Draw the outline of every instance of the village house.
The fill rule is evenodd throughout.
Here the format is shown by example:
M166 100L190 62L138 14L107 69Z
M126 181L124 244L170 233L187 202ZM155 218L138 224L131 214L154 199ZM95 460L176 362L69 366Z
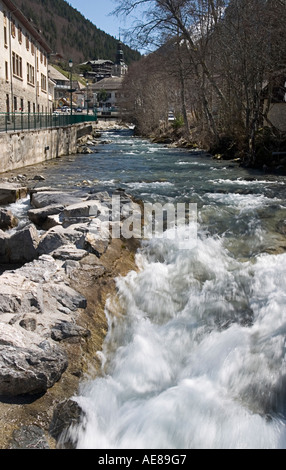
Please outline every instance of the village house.
M2 39L0 43L0 84L1 88L0 99L0 112L8 113L13 112L38 113L45 113L52 111L53 101L52 91L53 89L53 84L49 83L48 70L48 56L51 50L41 35L32 25L11 0L0 0L0 30Z
M71 106L70 99L70 94L71 84L70 79L64 75L58 70L53 66L49 63L48 72L49 78L54 84L54 94L53 99L54 109L60 108L64 106ZM85 88L83 84L73 78L72 83L72 89L74 89L73 96L73 107L79 108L84 108L85 100Z

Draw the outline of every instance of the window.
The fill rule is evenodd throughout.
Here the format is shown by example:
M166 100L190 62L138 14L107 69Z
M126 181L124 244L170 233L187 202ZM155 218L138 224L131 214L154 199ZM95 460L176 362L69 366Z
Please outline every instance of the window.
M21 99L21 104L20 111L24 112L24 101L22 97Z
M7 32L7 26L4 26L4 45L7 49L8 45Z
M7 49L8 46L7 31L7 16L6 11L3 11L3 16L4 32L4 45Z
M26 37L26 48L28 52L30 48L30 42L28 34Z
M28 101L28 113L32 112L31 111L31 103L32 102Z
M20 26L18 24L18 40L21 45L22 43L22 30Z
M17 98L18 97L14 96L14 112L17 111Z
M8 63L9 62L5 61L5 76L7 83L9 80L9 74Z
M23 78L22 69L22 58L17 54L14 52L12 52L12 65L13 75L18 78L22 79Z
M44 93L45 92L47 91L47 79L45 75L41 74L41 89Z
M35 70L33 66L28 63L27 64L27 83L34 86L35 84Z
M11 34L14 39L16 36L16 28L15 21L16 20L12 19L11 24Z
M35 46L32 41L31 46L31 51L32 55L35 55Z
M41 49L40 54L40 60L42 64L43 62L43 53Z

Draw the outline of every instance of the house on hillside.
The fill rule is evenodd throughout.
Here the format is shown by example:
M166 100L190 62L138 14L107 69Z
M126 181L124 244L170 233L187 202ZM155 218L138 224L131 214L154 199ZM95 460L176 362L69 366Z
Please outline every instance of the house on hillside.
M84 74L85 79L92 81L94 83L103 79L111 77L112 75L113 62L109 60L104 60L101 59L97 60L92 60L85 62L81 65L85 66L89 66L91 70L87 70Z
M93 83L95 83L104 79L109 78L113 76L121 77L125 75L128 71L128 67L125 62L124 59L123 45L120 40L117 45L117 50L116 52L115 63L110 60L101 60L103 59L96 60L92 60L85 62L80 65L89 67L92 70L87 70L84 74L85 78Z
M50 112L52 109L52 96L49 92L48 61L48 56L52 51L40 34L16 6L11 0L0 0L0 28L2 40L0 42L0 85L1 89L0 96L0 100L1 112L18 112L37 113Z

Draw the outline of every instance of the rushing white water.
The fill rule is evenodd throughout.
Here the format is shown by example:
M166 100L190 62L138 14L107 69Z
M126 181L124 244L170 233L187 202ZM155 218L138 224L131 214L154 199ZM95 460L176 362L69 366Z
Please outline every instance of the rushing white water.
M111 298L106 305L109 330L103 351L98 354L102 361L101 377L84 381L75 399L84 411L81 424L69 430L77 449L286 449L286 380L285 347L286 321L286 272L285 233L277 228L286 221L285 179L253 174L249 180L247 169L228 169L223 162L210 161L207 157L156 147L144 141L113 135L114 144L104 147L102 155L84 157L77 165L86 165L88 175L92 173L92 164L97 169L93 172L103 186L110 182L110 190L117 185L148 201L171 202L193 202L198 204L198 238L196 244L180 243L166 239L154 239L144 242L136 257L138 269L117 280L118 298L116 313ZM68 171L76 173L71 165Z
M107 362L106 375L83 386L82 395L77 400L86 414L82 428L75 430L79 448L197 449L202 448L285 448L285 346L286 255L272 256L268 255L260 256L255 262L237 263L223 247L222 240L202 237L198 241L197 247L190 251L164 252L163 241L151 243L138 257L139 273L132 272L126 278L118 280L119 294L125 317L110 318L109 340L117 350ZM109 354L108 341L104 354Z

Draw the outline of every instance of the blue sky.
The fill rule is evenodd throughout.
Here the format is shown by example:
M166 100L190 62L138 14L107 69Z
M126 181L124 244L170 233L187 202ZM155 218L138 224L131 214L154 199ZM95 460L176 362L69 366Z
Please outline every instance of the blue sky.
M109 16L110 13L114 10L117 5L113 0L67 0L69 4L75 8L100 29L113 36L117 38L119 37L119 33L120 27L122 30L128 27L128 23L121 18L116 17L115 15Z

